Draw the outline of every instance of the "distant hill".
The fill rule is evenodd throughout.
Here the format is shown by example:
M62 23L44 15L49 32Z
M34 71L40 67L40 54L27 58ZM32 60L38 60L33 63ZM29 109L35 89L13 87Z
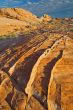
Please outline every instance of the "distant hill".
M38 21L39 23L39 18L38 20L37 16L33 15L32 13L27 11L20 8L3 8L1 9L0 10L0 34L3 34L1 35L6 34L8 34L6 33L17 31L15 30L26 29L28 26L29 28L29 24L31 26L37 23Z

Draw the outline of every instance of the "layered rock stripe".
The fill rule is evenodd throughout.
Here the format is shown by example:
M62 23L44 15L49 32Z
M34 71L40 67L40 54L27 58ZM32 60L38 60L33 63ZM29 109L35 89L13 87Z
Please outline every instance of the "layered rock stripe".
M39 18L31 13L25 10L18 8L6 8L8 9L2 8L4 9L0 9L0 39L0 110L52 110L73 110L73 67L72 69L73 63L73 33L72 29L73 23L73 19L71 18L67 18L63 19L59 18L53 18L47 15L42 16L44 17Z

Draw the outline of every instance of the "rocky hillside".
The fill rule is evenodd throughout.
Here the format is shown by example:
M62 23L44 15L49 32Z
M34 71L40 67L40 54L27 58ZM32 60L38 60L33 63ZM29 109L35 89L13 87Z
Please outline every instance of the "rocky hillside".
M22 9L18 8L10 8L4 9L5 8L1 9L0 10L0 110L73 110L73 19L71 18L63 18L65 19L57 18L53 18L47 15L42 16L44 17L39 18L31 13Z
M31 30L27 28L31 28L32 26L33 25L34 25L33 29L34 27L35 29L35 24L38 24L40 22L38 18L36 18L38 17L29 12L20 8L4 8L0 9L0 35L6 35L11 33L12 31L12 33L18 31L24 31Z

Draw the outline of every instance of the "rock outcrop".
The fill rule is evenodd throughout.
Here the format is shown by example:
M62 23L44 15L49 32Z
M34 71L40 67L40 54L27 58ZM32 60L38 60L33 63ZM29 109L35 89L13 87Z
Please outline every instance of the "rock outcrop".
M73 86L72 82L73 78L73 67L72 69L73 63L73 40L70 38L66 38L65 47L64 51L63 52L62 56L59 60L55 65L52 71L51 76L50 83L48 89L49 87L48 92L48 106L49 110L72 110L73 108L73 104L72 100L73 94Z
M44 14L42 18L41 16L41 21L46 22L48 22L52 21L52 17L46 14Z
M34 15L30 12L21 8L3 8L1 9L0 10L0 16L3 17L9 18L12 19L16 19L22 21L24 21L28 23L30 22L31 23L37 21L38 21L38 20L37 16Z
M25 32L26 31L32 29L30 28L35 28L34 29L36 28L35 25L35 24L39 24L40 23L40 19L38 18L36 18L38 17L32 14L32 13L25 10L21 8L3 8L1 9L0 10L0 36L3 35L9 34L13 32L20 31L21 30ZM32 26L33 24L33 27Z

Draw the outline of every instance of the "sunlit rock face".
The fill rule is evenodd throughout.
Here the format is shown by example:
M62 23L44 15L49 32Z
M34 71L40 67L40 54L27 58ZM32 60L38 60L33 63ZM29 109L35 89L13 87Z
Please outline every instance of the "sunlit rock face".
M20 30L24 31L25 30L26 31L32 29L32 24L34 29L37 27L35 25L40 23L41 22L40 19L37 18L37 16L32 14L32 13L21 8L3 8L1 9L0 10L0 35L4 35L9 34L13 32L20 31Z
M43 17L41 17L42 22L43 21L44 22L48 22L52 20L52 17L46 14L45 13Z
M72 110L73 108L73 101L72 103L73 91L72 93L73 87L72 88L73 83L72 85L73 81L73 66L72 68L73 64L73 51L72 53L73 49L73 42L71 38L66 38L65 45L65 47L63 51L63 55L62 56L59 60L55 65L52 71L51 76L50 82L48 88L48 109L51 110L58 110L56 109L69 110L69 109Z
M30 12L23 9L22 8L2 8L2 9L0 9L0 16L7 17L7 18L16 19L22 21L32 22L33 21L34 22L35 20L37 21L38 20L38 18ZM34 20L34 21L33 20Z
M64 19L58 18L53 18L50 16L45 14L45 15L39 18L31 13L27 11L20 8L3 8L1 9L0 10L0 109L3 110L55 110L73 110L73 104L72 100L73 94L73 85L72 87L73 79L73 29L73 18L62 18Z

